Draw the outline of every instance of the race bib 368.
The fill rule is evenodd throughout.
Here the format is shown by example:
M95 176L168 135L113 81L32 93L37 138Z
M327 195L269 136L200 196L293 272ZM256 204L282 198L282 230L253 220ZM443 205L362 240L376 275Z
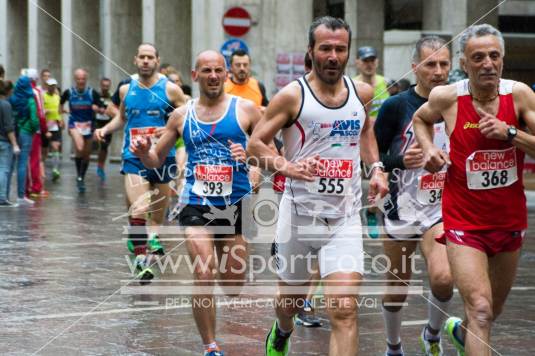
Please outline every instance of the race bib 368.
M504 150L486 150L473 152L466 160L466 171L468 188L472 190L484 190L510 186L518 180L517 172L516 147L512 147Z

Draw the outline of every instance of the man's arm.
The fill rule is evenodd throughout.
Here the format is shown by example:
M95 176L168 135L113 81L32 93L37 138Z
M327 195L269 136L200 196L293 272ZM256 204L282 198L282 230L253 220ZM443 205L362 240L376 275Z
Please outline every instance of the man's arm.
M423 104L413 115L413 127L417 141L424 153L425 167L429 172L439 172L445 164L451 164L448 154L434 145L433 140L433 130L434 124L441 120L443 116L443 112L456 100L455 86L450 85L448 86L440 86L433 89L430 94L428 102Z
M391 145L396 135L400 130L400 121L399 102L398 98L388 98L383 104L380 109L374 125L374 129L380 157L385 166L385 171L389 172L396 168L401 169L405 169L402 152L390 152Z
M298 82L293 82L277 93L268 106L265 113L254 130L248 144L247 151L248 156L255 157L261 167L274 172L279 172L287 177L310 181L315 180L313 175L318 163L319 155L302 160L304 161L293 163L288 161L283 157L274 152L270 145L278 131L290 123L295 117L300 106L301 90Z
M376 138L374 132L373 123L368 114L371 109L373 96L373 88L368 84L361 82L355 83L358 95L365 104L366 102L366 117L364 125L362 129L360 139L361 157L365 164L370 165L379 161L379 153ZM368 201L369 202L374 204L378 195L382 198L388 193L388 185L386 176L381 168L378 167L373 169L369 184Z
M126 120L124 104L124 98L129 88L129 84L125 84L119 88L120 105L118 110L115 110L115 114L110 122L103 127L95 130L94 135L97 140L102 141L104 140L106 135L110 134L124 127ZM109 106L115 105L112 102Z
M68 113L68 111L64 109L64 105L68 100L69 102L70 94L70 90L68 89L66 89L61 96L60 101L60 112L63 113Z
M180 107L184 105L186 103L186 99L184 94L181 88L175 84L171 82L167 82L166 89L168 97L173 105L175 109Z
M151 148L151 141L149 138L143 137L136 141L130 143L130 148L131 152L138 156L146 168L157 168L162 166L169 152L175 145L176 141L180 135L179 129L182 125L186 111L186 106L182 106L174 110L169 119L165 128L165 129L156 146Z
M516 82L513 88L513 97L515 101L515 105L518 109L518 113L519 121L523 120L531 133L535 133L535 94L528 86L520 82ZM483 112L490 118L482 117L480 124L481 133L488 138L492 138L504 140L508 139L507 131L509 126L502 121L494 118L494 117ZM518 128L516 137L512 140L512 144L530 156L535 157L535 136Z

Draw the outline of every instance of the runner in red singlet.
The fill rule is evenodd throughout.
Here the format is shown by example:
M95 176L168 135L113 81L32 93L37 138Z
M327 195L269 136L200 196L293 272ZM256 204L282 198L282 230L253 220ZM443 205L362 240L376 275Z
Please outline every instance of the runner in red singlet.
M522 180L524 153L535 154L535 137L525 131L535 132L535 95L528 86L520 82L502 79L504 44L502 34L490 25L485 24L470 27L460 36L461 64L469 79L433 89L428 101L415 113L413 121L416 137L426 155L426 169L436 173L443 165L448 164L447 176L442 200L445 236L441 239L447 246L448 257L455 282L464 301L466 316L464 322L457 318L448 319L445 328L460 355L491 355L490 334L492 323L502 311L504 303L514 281L520 249L527 225L526 201ZM450 138L450 156L433 145L431 129L433 124L443 118Z

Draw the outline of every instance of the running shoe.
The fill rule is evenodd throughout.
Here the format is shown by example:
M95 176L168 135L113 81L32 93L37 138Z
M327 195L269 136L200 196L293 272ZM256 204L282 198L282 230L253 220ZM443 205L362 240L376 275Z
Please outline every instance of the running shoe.
M451 342L455 347L457 351L457 356L464 356L465 354L464 342L458 339L456 335L457 329L461 327L462 321L460 318L454 317L449 317L444 324L443 328L448 337Z
M100 179L101 183L104 183L106 180L106 174L103 168L101 167L97 167L97 175Z
M57 169L53 169L52 172L52 180L53 182L57 182L59 179L61 175L59 170Z
M224 352L220 350L216 350L210 349L205 351L204 356L224 356Z
M19 205L16 203L14 203L10 201L6 200L5 201L1 201L0 203L0 207L16 207Z
M443 351L440 338L436 340L427 340L425 337L426 326L425 325L420 335L419 342L423 353L427 356L441 356L443 355Z
M375 239L379 238L380 234L379 228L378 225L378 220L376 214L370 211L371 210L366 210L367 229L368 235L371 239Z
M34 201L26 197L22 198L17 198L17 202L16 200L17 205L22 206L32 206L36 203Z
M147 256L143 255L137 255L135 258L134 264L136 269L137 275L135 276L139 279L139 283L143 285L144 284L148 284L154 278L154 274L150 267L150 266L147 260Z
M78 177L76 181L77 185L78 192L81 193L85 193L85 184L84 180L80 177Z
M165 254L164 249L160 242L159 237L156 233L151 233L148 238L147 246L148 252L154 254L159 255L163 255Z
M35 199L40 198L47 198L49 196L49 192L45 190L40 191L42 192L34 192L30 193L30 197Z
M298 325L306 327L320 327L322 326L322 322L313 314L308 314L305 312L300 312L294 317L294 321L296 325Z
M279 331L277 327L277 322L275 321L270 331L267 336L266 340L265 349L265 356L288 356L290 347L290 342L289 335L285 337L280 335Z
M387 349L385 353L385 356L405 356L401 342L400 343L396 345L392 345L387 342Z

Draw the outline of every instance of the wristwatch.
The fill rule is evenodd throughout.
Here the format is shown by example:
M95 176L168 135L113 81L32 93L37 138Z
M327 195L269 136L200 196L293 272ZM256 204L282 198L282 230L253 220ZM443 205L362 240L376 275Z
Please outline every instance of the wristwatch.
M515 137L516 137L518 132L516 127L512 125L508 127L507 132L507 140L508 142L512 142Z
M385 167L383 163L384 162L379 161L372 163L370 166L370 172L374 172L372 171L376 168L380 168L384 173Z

